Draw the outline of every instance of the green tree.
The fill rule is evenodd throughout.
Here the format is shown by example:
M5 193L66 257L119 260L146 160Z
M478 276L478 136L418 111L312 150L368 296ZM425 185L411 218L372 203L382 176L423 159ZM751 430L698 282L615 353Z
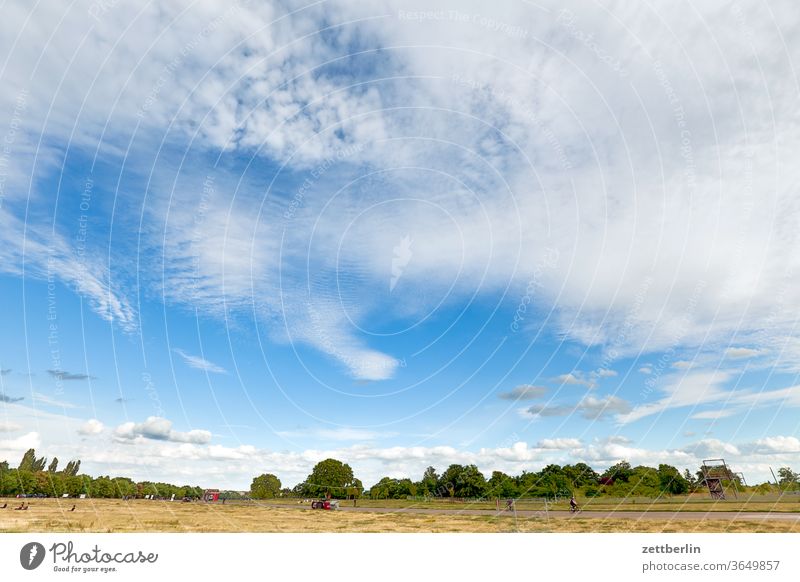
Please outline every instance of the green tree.
M111 498L115 497L115 489L113 481L108 476L101 476L92 480L90 486L90 496L94 498Z
M27 471L16 470L14 473L14 494L33 494L37 492L37 487L38 483L34 473Z
M281 482L274 474L263 474L254 478L250 487L250 494L253 499L267 499L274 498L279 492L281 488Z
M35 451L33 448L29 448L24 454L18 467L18 470L22 471L33 472L36 461Z
M48 467L47 471L50 473L55 473L57 470L58 464L59 462L57 457L54 457Z
M597 483L599 476L594 470L585 463L580 462L574 465L567 465L562 468L563 473L571 482L574 488L580 488L589 485L594 485Z
M79 472L81 460L75 461L69 461L63 471L65 476L76 476Z
M688 468L684 472L683 477L686 481L688 485L688 490L692 493L697 491L699 487L699 482L695 475L690 472Z
M573 491L573 484L568 476L560 466L556 464L552 464L543 468L537 477L534 487L532 491L534 495L539 496L553 497L558 496L569 496Z
M124 477L117 477L111 480L114 488L114 496L118 498L129 497L135 496L137 490L136 485L130 478Z
M472 498L481 496L486 492L487 486L485 478L475 465L461 466L463 465L453 464L448 467L441 477L436 491L443 496Z
M349 465L335 459L330 458L317 463L312 470L311 474L307 478L304 484L303 490L306 495L320 495L329 494L333 497L344 498L347 494L347 489L356 486L356 484L352 469Z
M612 479L615 481L620 481L627 482L632 475L633 471L630 464L626 461L623 460L608 468L601 476L601 478Z
M791 486L798 483L800 480L800 474L793 472L790 467L783 467L778 469L778 473L779 481L780 485L785 486Z
M456 497L456 482L465 468L459 464L451 464L442 474L437 481L436 496L447 497Z
M630 470L627 476L627 480L616 479L613 485L607 487L605 491L609 496L618 497L636 496L647 497L655 497L661 494L661 480L657 469L650 467L642 466L638 466Z
M427 496L431 496L435 494L439 477L434 467L430 466L426 468L426 469L421 480L417 485L418 494Z
M361 497L364 489L363 484L359 479L353 477L352 485L348 486L345 491L347 498L351 499L355 499Z
M374 499L403 499L409 496L415 496L417 493L417 485L407 478L401 479L396 479L388 477L384 477L380 481L370 488L370 497Z
M689 492L689 482L682 476L677 468L667 464L660 464L658 468L658 472L661 490L662 492L677 495Z
M489 496L500 498L512 498L517 497L518 493L517 485L512 477L500 471L494 471L487 483L487 492Z

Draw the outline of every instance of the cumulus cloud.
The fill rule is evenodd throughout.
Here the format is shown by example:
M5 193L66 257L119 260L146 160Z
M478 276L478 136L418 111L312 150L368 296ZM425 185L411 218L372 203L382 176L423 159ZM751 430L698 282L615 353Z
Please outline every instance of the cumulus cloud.
M575 412L576 408L575 406L563 405L539 404L535 404L525 409L526 413L532 416L545 417L551 417L566 416Z
M626 439L610 438L585 443L573 438L542 439L534 445L520 441L504 447L487 447L476 450L468 450L448 445L376 447L360 444L350 446L290 451L275 451L247 445L228 446L146 440L135 452L124 446L88 449L80 455L90 472L96 466L100 472L108 472L108 467L115 467L123 474L129 474L137 478L154 478L184 481L199 477L205 485L245 489L252 478L254 463L273 472L288 486L304 480L315 463L330 457L340 459L352 466L356 475L366 484L374 483L383 476L419 478L427 466L432 465L441 470L453 463L474 464L488 477L494 469L512 474L540 469L549 463L568 464L585 462L599 471L623 459L635 465L657 466L662 462L695 472L704 458L724 456L735 470L744 472L749 482L770 479L768 465L764 464L763 455L776 446L763 444L763 452L755 449L755 443L735 444L709 439L681 447L655 448L633 444ZM791 464L800 461L800 452L793 452L793 443L784 440L784 453L774 452L780 461ZM175 459L195 461L175 474Z
M30 431L18 438L0 440L0 458L17 459L30 447L60 458L81 458L88 474L128 475L136 479L197 483L202 486L244 489L249 485L255 465L276 474L288 486L304 480L315 463L330 457L349 463L365 484L373 483L383 476L419 478L427 466L432 465L441 470L453 463L476 464L487 477L496 469L511 474L538 470L550 463L571 464L584 461L599 471L623 459L634 465L643 464L651 466L666 463L695 472L704 458L724 456L734 470L744 472L749 483L770 479L769 464L794 466L800 464L800 442L797 437L777 434L736 442L708 438L682 445L660 447L634 442L622 435L614 435L585 442L575 437L549 437L532 444L519 440L507 445L482 447L476 450L442 443L423 446L378 446L364 441L348 445L300 449L293 451L277 451L247 443L211 444L206 439L190 440L172 430L170 422L151 417L139 425L118 427L118 435L99 432L92 438L81 438L69 443L64 435L73 434L88 423L66 417L32 410L12 404L8 410L22 426L33 413L43 432ZM100 424L91 423L95 431Z
M537 399L543 397L547 392L547 388L542 386L538 386L523 384L507 392L502 392L498 394L498 398L506 400L522 400Z
M83 435L96 435L101 433L104 429L103 423L96 419L89 419L82 425L77 430L78 434Z
M3 420L0 420L0 432L14 432L21 429L23 427L19 424Z
M584 418L591 419L601 419L613 415L625 414L631 411L632 407L629 402L619 397L613 395L609 395L602 398L597 398L593 396L588 396L579 402L576 410L580 412Z
M611 416L629 413L632 408L629 402L619 397L612 395L597 397L589 395L580 400L574 405L534 405L526 409L527 414L537 417L565 416L577 414L586 419L601 420Z
M36 448L40 446L42 441L38 432L32 431L13 439L0 439L0 459L10 460L19 456L30 448Z
M740 450L736 445L722 441L718 439L703 439L683 449L699 458L724 457L737 456L741 454Z
M390 436L394 433L368 430L350 427L338 427L336 428L323 428L283 431L278 431L278 435L290 438L310 438L340 441L370 441Z
M572 372L560 375L555 378L555 381L565 385L580 385L585 386L588 388L592 388L595 386L595 382L589 379L585 378L582 372L575 370Z
M114 438L121 441L135 441L139 442L143 439L157 440L195 444L205 444L211 441L211 433L206 430L196 429L186 432L180 432L172 430L172 422L166 418L151 416L141 423L127 422L120 425L114 430Z
M725 356L731 359L742 359L756 357L767 353L766 350L743 347L730 347L725 350Z
M580 447L582 443L580 439L572 438L554 438L552 439L543 439L538 442L536 446L543 449L554 449L558 450L563 449L572 449Z
M755 441L749 448L756 453L769 454L800 453L800 439L792 436L776 436L774 437L766 437Z
M693 362L685 360L679 360L672 363L672 368L682 370L687 370L693 367Z

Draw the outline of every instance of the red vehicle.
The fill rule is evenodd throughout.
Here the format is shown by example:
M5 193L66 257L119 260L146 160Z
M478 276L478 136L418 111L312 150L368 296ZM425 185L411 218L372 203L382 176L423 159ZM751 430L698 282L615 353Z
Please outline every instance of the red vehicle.
M339 510L339 502L336 500L329 500L325 499L327 500L312 501L311 506L312 509L335 510Z

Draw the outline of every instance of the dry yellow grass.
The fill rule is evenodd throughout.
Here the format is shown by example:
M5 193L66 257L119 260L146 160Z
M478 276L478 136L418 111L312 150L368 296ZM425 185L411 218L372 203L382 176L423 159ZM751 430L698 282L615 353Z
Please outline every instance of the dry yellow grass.
M0 532L333 532L623 532L800 532L800 526L795 522L780 521L668 520L643 520L619 518L592 518L548 519L543 516L514 518L510 514L499 517L481 516L338 512L250 505L232 505L149 501L32 499L29 511L14 511L10 508L19 501L11 499L7 509L0 511ZM69 511L74 502L77 506L75 513Z

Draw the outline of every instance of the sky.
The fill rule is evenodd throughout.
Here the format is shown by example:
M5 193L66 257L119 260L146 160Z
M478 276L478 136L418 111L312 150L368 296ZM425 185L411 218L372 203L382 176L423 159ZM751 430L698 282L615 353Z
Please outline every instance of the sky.
M15 465L28 447L63 461L80 458L87 473L245 490L258 473L275 473L288 487L304 480L316 462L331 456L349 463L367 487L384 476L420 478L426 466L475 463L485 473L535 471L548 464L585 462L600 470L618 461L696 469L703 459L723 458L750 483L766 481L773 467L800 467L800 353L799 170L800 15L791 2L526 2L210 2L12 2L4 3L0 39L0 457Z

